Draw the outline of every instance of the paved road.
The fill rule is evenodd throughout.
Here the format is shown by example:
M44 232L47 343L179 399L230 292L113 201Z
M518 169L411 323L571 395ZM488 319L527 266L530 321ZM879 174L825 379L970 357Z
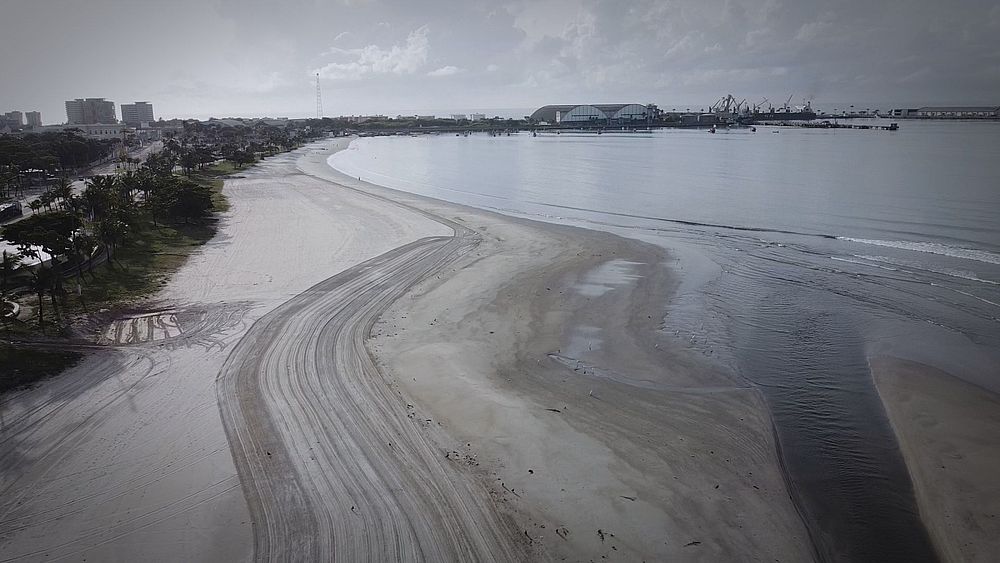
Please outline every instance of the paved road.
M255 525L256 560L343 561L512 561L526 557L517 543L518 531L498 516L488 493L457 472L420 426L406 417L406 406L374 364L364 344L377 317L414 284L437 271L478 243L477 235L458 226L456 236L424 238L357 265L309 289L257 321L232 352L220 374L218 392L223 419Z
M110 175L116 172L118 163L117 159L112 158L107 162L92 167L81 174L79 178L71 182L71 187L73 194L80 196L86 187L86 178L99 175ZM52 186L35 186L25 190L24 194L17 199L22 205L23 215L1 222L0 224L8 224L16 222L31 215L29 203L39 198L39 197ZM154 141L130 152L128 156L143 161L151 154L157 153L163 149L163 143L159 141Z

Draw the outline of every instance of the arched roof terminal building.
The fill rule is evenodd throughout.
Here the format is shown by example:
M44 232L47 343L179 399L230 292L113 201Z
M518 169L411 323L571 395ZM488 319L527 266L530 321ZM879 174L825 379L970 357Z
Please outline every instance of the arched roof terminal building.
M631 123L640 121L644 122L656 115L657 110L655 105L630 104L597 104L593 105L547 105L536 110L529 118L536 122L545 122L550 124L599 125L607 125Z

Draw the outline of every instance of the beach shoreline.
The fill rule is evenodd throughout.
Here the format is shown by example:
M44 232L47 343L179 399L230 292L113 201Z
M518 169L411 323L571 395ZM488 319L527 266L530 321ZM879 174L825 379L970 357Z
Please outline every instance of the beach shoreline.
M444 430L442 448L495 491L536 546L552 558L738 558L748 551L783 559L806 560L814 557L808 536L784 485L768 414L759 393L738 378L719 370L663 334L662 315L679 280L669 269L664 249L607 233L526 220L390 190L349 178L320 166L303 170L461 222L484 238L475 251L455 264L448 276L431 278L394 303L376 325L369 347L393 383L411 402L413 418Z
M353 498L353 502L323 504L324 516L343 533L381 510L390 517L345 536L372 540L336 548L348 553L382 553L388 544L425 553L479 553L487 560L505 553L517 559L742 559L749 552L757 557L807 561L813 556L806 532L783 482L769 417L758 392L664 335L661 314L679 281L661 248L601 232L524 220L369 185L339 175L325 161L350 140L329 140L269 159L225 182L231 203L218 235L177 272L150 307L160 317L182 327L182 336L159 333L155 340L116 344L96 352L63 375L4 400L2 490L19 492L0 504L3 551L17 557L248 559L264 533L246 504L253 476L237 471L216 397L216 376L235 359L265 348L245 345L233 355L249 331L275 310L270 322L286 323L293 332L264 344L284 347L308 366L326 347L317 345L340 323L362 342L361 348L343 347L348 359L364 361L364 354L379 368L362 379L378 397L378 435L395 432L407 442L389 440L389 450L359 438L356 463L376 463L382 481L447 484L443 499L470 513L486 510L495 524L463 531L424 516L415 487ZM337 274L368 280L366 272L399 248L416 244L435 257L437 240L448 240L456 231L449 223L475 234L476 243L441 263L431 275L399 286L378 299L388 309L376 317L340 319L334 307L319 306L327 289L337 287ZM278 451L302 479L337 473L315 472L308 464L322 459L293 441L315 431L321 442L332 435L282 403L271 403L249 417L282 415L306 433L271 434L284 441L273 450L248 448L241 456L258 456L263 464ZM304 383L311 369L287 368L260 373L278 376L277 384ZM316 318L305 327L282 307L299 302ZM404 443L418 453L400 459L391 445Z

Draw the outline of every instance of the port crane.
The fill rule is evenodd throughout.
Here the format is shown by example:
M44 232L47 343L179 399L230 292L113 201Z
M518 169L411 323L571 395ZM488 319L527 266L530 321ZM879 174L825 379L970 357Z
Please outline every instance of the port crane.
M786 101L782 106L784 111L787 112L791 111L790 105L789 105L794 95L795 94L791 94Z
M749 110L746 98L739 101L731 94L724 96L709 107L709 111L713 113L728 114L738 114L743 113Z

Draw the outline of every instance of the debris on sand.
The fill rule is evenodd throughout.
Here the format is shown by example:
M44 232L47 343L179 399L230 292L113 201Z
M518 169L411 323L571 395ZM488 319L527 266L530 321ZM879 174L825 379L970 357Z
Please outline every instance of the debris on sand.
M693 541L688 543L683 547L696 546L701 545L702 542L698 541Z
M567 527L561 526L563 527L559 527L555 530L557 535L562 538L562 539L567 540L567 536L571 533L570 532Z
M630 496L620 495L620 498L635 502L637 499L637 497Z

